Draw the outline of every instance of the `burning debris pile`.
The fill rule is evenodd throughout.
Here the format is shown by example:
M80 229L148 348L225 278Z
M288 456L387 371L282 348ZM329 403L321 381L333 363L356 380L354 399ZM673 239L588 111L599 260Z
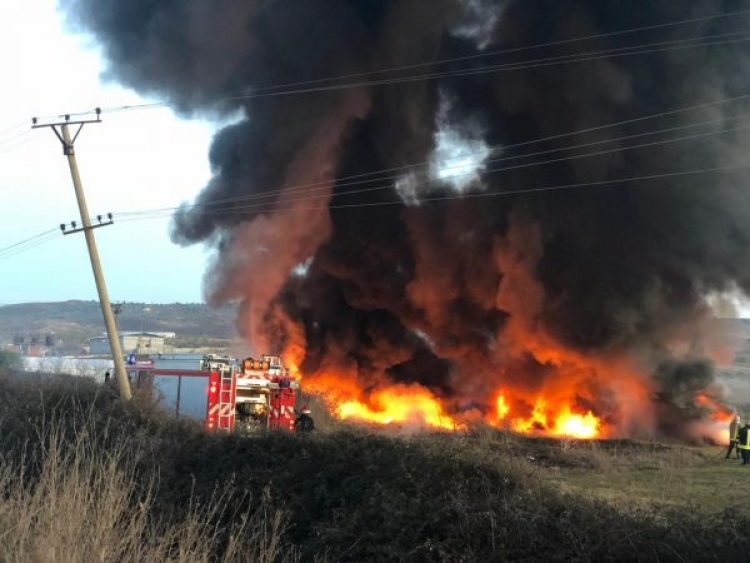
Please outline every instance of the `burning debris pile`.
M325 394L340 417L454 428L480 421L521 431L588 437L662 435L699 437L727 415L713 378L713 363L728 356L711 343L709 296L750 290L750 199L743 162L750 140L746 124L749 13L728 0L673 2L470 0L299 0L233 3L60 0L74 26L95 35L117 81L169 101L183 113L243 114L240 120L217 133L209 154L215 175L194 204L185 204L174 217L173 238L182 245L206 242L217 249L205 281L211 303L241 302L238 327L257 350L280 349L305 378L305 385Z

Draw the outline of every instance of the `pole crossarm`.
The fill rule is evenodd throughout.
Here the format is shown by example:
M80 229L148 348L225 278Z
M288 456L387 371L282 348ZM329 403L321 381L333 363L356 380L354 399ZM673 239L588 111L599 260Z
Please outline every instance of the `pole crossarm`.
M67 229L61 228L62 234L65 235L69 235L74 234L88 230L91 230L107 226L114 224L114 220L105 222L85 227L81 227L73 229Z
M129 379L125 367L119 336L112 309L100 261L93 229L113 223L110 213L107 217L109 222L103 222L101 215L97 216L100 224L92 225L79 173L75 155L74 144L84 125L88 123L100 123L100 108L96 109L96 119L71 121L69 115L64 115L64 121L58 122L40 123L37 118L32 118L32 128L50 127L62 144L64 154L67 158L81 218L82 227L66 232L64 223L61 227L64 234L71 234L75 232L84 232L103 317L110 345L110 349L114 364L116 377L121 397L125 400L130 400L132 396ZM70 131L70 125L78 125L75 135L71 138Z
M81 120L75 120L71 121L70 115L66 115L62 116L64 120L41 123L39 119L35 117L32 118L32 129L36 129L50 127L60 141L63 147L63 152L65 156L74 155L74 145L84 125L91 123L101 123L101 109L96 107L96 118ZM71 140L66 140L58 128L64 126L66 127L72 125L79 125Z

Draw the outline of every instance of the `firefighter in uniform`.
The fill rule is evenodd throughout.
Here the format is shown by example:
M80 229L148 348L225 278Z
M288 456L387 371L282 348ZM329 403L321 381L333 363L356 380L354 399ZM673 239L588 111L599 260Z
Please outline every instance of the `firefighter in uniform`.
M746 422L744 426L739 430L737 446L742 456L742 465L750 464L750 422Z
M309 433L314 429L314 424L313 420L311 416L311 409L306 405L301 408L298 416L295 421L295 431L300 434Z
M737 447L739 430L740 430L740 416L736 415L732 421L729 426L729 443L728 448L725 459L729 459L731 453L733 449L735 449L738 460L740 456L740 451Z

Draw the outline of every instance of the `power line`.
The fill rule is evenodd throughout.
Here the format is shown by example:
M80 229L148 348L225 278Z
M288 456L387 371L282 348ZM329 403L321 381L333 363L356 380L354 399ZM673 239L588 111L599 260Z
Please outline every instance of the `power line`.
M295 187L201 203L164 208L119 213L118 215L132 216L157 213L172 212L180 208L204 206L203 214L223 213L227 210L249 210L267 207L274 209L278 207L278 203L274 201L264 201L242 205L233 205L229 207L209 207L227 203L237 203L250 200L267 199L280 194L286 195L303 192L302 197L286 198L285 202L304 201L310 199L328 198L331 194L309 195L311 191L329 191L330 182L312 184L305 188ZM741 130L746 130L750 127L734 127L649 142L599 151L495 168L487 168L480 170L473 169L469 172L451 174L452 178L480 173L482 175L506 171L539 166L566 161L661 145L689 140ZM718 119L614 138L523 154L499 157L494 159L485 160L482 164L501 162L601 145L720 123L726 120ZM340 178L336 183L337 187L360 184L366 184L400 179L403 175L387 176L381 176L364 180L344 181ZM335 196L352 195L393 188L393 184L389 183L373 187L360 188L336 192ZM428 176L429 169L411 173L415 176ZM733 117L739 121L748 118L748 113ZM453 168L467 168L464 166L454 166ZM441 170L451 170L450 167Z
M548 136L521 142L486 147L490 153L499 150L505 151L531 145L578 135L583 135L625 125L630 125L646 121L728 104L750 99L750 94L743 95L665 111L611 123ZM430 161L425 161L358 174L345 176L338 179L339 182L368 178L401 171L410 171L417 167L430 166ZM209 205L267 196L284 192L303 191L310 187L320 186L328 182L311 182L298 184L275 190L271 190L262 194L257 194L208 202ZM173 211L181 206L145 210L144 212L161 211ZM120 214L144 213L140 211L126 212ZM381 181L383 177L379 177L368 181Z
M18 242L2 248L0 248L0 254L29 242L31 242L46 236L50 234L58 231L58 229L53 229L47 230L38 234L22 240Z
M30 239L21 243L17 243L6 248L4 251L0 252L0 261L5 260L28 251L57 239L59 237L54 233L58 229L54 229L48 234L34 239Z
M554 148L545 150L483 160L482 164L494 163L527 158L617 142L682 130L725 122L724 118L702 122L628 135L615 138ZM569 156L551 160L535 162L497 169L486 169L481 172L499 171L540 165L591 156L616 152L658 144L663 144L723 133L746 128L731 128L719 131L715 131L694 135L663 140L644 144L618 148L600 152ZM399 180L403 175L396 176L385 176L374 179L348 182L336 182L337 187L389 180ZM438 172L448 172L453 169L465 169L466 165L459 164L441 168ZM258 199L270 197L268 192L251 196L243 196L243 200L251 199ZM431 171L428 169L415 173L419 175L427 175ZM750 114L744 114L733 118L740 120L747 118ZM476 172L472 171L465 174L456 173L450 176L472 175ZM336 194L356 193L356 189ZM304 191L312 191L326 188L311 188ZM285 189L281 193L288 194Z
M0 256L0 261L4 261L14 257L19 254L26 252L43 245L53 241L56 238L48 238L39 241L32 245L22 248L17 249L16 251L4 254Z
M34 133L16 142L9 145L4 146L0 146L0 154L12 151L25 144L29 142L38 138L39 136L38 132L34 132Z
M11 256L24 251L28 250L57 238L57 235L53 234L46 236L22 245L20 245L14 249L2 253L2 257L6 257Z
M587 146L616 142L648 135L654 135L679 130L707 125L717 123L724 120L711 120L707 121L651 131L610 139L557 148L544 151L516 155L489 160L488 162L493 162L517 158L527 158L531 156L580 148ZM624 123L630 123L647 119L651 119L697 109L733 102L750 97L750 95L746 95L723 100L678 109L642 117L636 118L622 122L614 123L590 128L574 132L561 134L507 146L509 148L537 143L543 140L561 138L620 125ZM57 229L52 229L33 236L6 247L0 249L0 256L19 247L24 247L29 243L29 247L39 241L36 239L50 238L47 236L57 231ZM171 207L169 208L163 208L130 212L123 212L118 215L143 215L167 212L171 212L179 207ZM387 169L380 171L340 178L340 180L345 180L348 178L358 178L362 176L366 176L405 169L406 167L398 167L400 168ZM248 195L237 198L231 198L210 202L210 204L225 203L230 203L234 201L244 201L248 199ZM678 140L683 140L681 138L658 141L658 143L672 142ZM623 150L631 148L638 148L639 145L631 147L621 147L612 151ZM368 180L368 182L377 181L382 181L388 177L384 178L380 177ZM531 163L522 166L542 165L546 163L545 162ZM505 170L506 168L491 169L484 172L492 172ZM314 183L306 185L298 186L298 189L302 187L320 185L320 183ZM343 191L343 195L355 193L355 190ZM710 132L707 134L718 134L726 131L726 130L715 132ZM575 157L582 157L591 156L591 154L577 155ZM739 119L747 117L746 115L734 116ZM257 194L263 196L268 196L273 193ZM390 184L384 187L389 188L393 186ZM383 187L378 187L377 189L383 189ZM289 188L290 192L294 188ZM409 168L413 168L413 165L408 167ZM132 219L139 219L135 217Z
M598 181L566 184L497 192L483 192L430 197L420 199L418 203L452 200L527 194L551 191L565 190L584 187L593 187L677 177L723 172L744 169L750 169L750 165L738 165L734 166L717 167L684 171L680 171ZM340 209L356 207L371 207L385 205L404 204L404 200L385 202L372 202L357 204L340 204L327 206L328 209Z
M32 131L27 129L27 130L17 134L5 139L0 140L0 147L5 144L20 138L28 135L32 133Z
M597 181L554 185L503 191L476 192L427 197L419 199L414 207L426 203L492 197L529 194L589 187L597 187L670 178L690 176L750 169L750 165L734 165L661 173ZM400 197L394 200L346 204L336 204L303 208L307 211L364 208L395 205L409 205ZM124 219L119 223L164 218L164 216L145 217ZM284 208L280 210L288 210L292 207Z
M696 39L669 41L642 46L627 47L579 54L545 58L518 63L506 63L498 65L417 75L321 86L314 86L268 92L256 92L224 97L216 102L249 100L262 98L344 90L348 89L409 83L435 80L445 78L472 76L509 71L523 70L592 61L610 58L649 54L657 52L687 49L748 41L747 37L736 39L726 39L719 41L698 43L661 48L654 46L671 44L678 42L695 41ZM157 106L157 104L143 104L144 109ZM740 34L727 34L719 37L736 36ZM142 106L131 106L126 109L138 109ZM173 105L168 103L161 103L162 107ZM118 111L118 108L111 108L107 111Z
M521 62L506 63L497 65L400 77L321 86L291 89L272 92L257 92L226 98L231 101L290 95L342 90L356 88L417 82L464 76L469 76L509 71L522 70L598 60L608 58L647 54L658 52L703 47L749 40L745 37L741 39L726 39L730 35L736 37L742 33L720 35L669 41L644 45L615 48L606 50L537 59ZM683 42L723 38L724 41L707 42L660 48L655 47Z
M2 130L0 130L0 136L5 135L21 128L26 128L28 125L28 120L23 120L25 121L20 122L15 125L11 126L6 129Z
M348 78L358 77L397 71L407 67L415 68L442 64L455 60L448 59L358 73L338 77L315 79L278 85L262 86L249 93L243 92L215 99L212 103L217 103L285 95L292 95L344 89L421 81L458 76L464 76L541 67L597 60L604 58L630 56L657 52L710 46L748 41L748 38L730 39L726 38L742 36L744 32L730 33L695 37L622 47L584 53L572 54L490 66L417 75L317 86L311 85ZM567 43L572 43L610 36L691 23L749 13L750 9L735 12L643 27L596 35L497 51L493 55L505 54ZM105 112L112 112L171 107L176 104L168 102L151 102L101 108ZM94 109L66 115L77 116L91 114ZM459 58L457 60L477 58L473 55ZM725 38L725 40L712 42L707 40ZM690 45L678 45L687 42L698 42ZM652 47L673 45L664 49ZM40 119L44 119L61 116L54 115Z
M750 98L750 94L672 110L599 126L592 127L568 133L564 133L512 144L491 146L484 150L490 153L500 150L507 150L563 138L607 129L615 127L707 108L712 107ZM337 185L350 185L398 178L402 175L392 176L384 176L384 174L403 171L408 172L413 172L415 168L428 167L432 164L428 161L337 178ZM210 205L261 198L283 193L287 194L298 191L309 191L310 187L320 186L327 187L330 182L309 182L311 183L296 184L282 188L262 193L210 201L203 204ZM724 120L711 120L703 123L665 129L613 139L537 152L493 159L489 162L517 158L524 158L529 156L578 148L585 146L618 141L650 134L654 134L696 126L722 122ZM173 211L182 206L150 210L146 211ZM482 156L475 153L470 153L464 156ZM361 182L352 180L358 180L364 178L370 178ZM127 215L138 211L120 213Z
M688 38L654 43L615 48L607 50L536 59L525 62L508 63L500 65L424 75L377 81L371 81L373 85L389 83L393 81L410 81L449 76L458 76L509 69L513 70L538 66L548 66L552 64L566 64L601 58L600 55L627 56L638 54L644 54L653 50L642 51L643 47L671 46L665 49L656 49L657 51L708 46L718 44L742 42L747 41L747 37L736 38L743 35L739 32L716 35ZM263 86L254 91L259 94L268 90L277 90L293 86L318 83L396 71L436 65L500 55L558 45L590 40L610 36L614 36L673 26L685 25L692 23L750 13L750 10L741 10L717 15L652 25L613 32L503 50L483 53L450 59L446 59L396 67L389 69L379 69L373 71L278 85ZM680 109L621 122L553 136L498 148L506 150L512 148L553 139L575 135L620 125L715 105L746 98L749 96L741 96L732 99ZM487 161L492 162L517 158L523 158L603 143L617 141L613 139L533 153L504 157ZM231 198L208 203L208 205L257 198L269 197L273 192L268 192L239 198ZM168 106L166 102L109 108L109 111ZM354 178L380 175L384 173L411 169L414 165L407 166L371 172L347 178ZM637 145L598 153L585 154L567 158L583 158L620 150L627 150L640 147ZM380 177L362 182L346 182L347 176L338 180L344 180L343 186L384 180L389 178ZM650 132L620 138L619 140L640 136L656 134L667 131L680 129L683 127L677 127L660 131ZM299 185L278 190L277 193L304 189L305 185ZM333 85L329 88L356 87L360 83ZM525 164L510 168L541 165L549 162L542 162ZM244 99L256 93L238 97L229 97L224 99ZM23 135L21 134L0 142L7 143ZM506 170L507 168L485 170L485 173ZM163 208L154 212L172 211L177 208ZM360 190L343 191L343 195L355 193ZM726 41L706 42L706 40L728 39L734 38ZM146 214L149 210L132 212L132 214ZM677 139L661 141L656 143L672 142L685 139ZM736 129L727 129L718 133L731 131ZM554 159L550 162L568 159ZM420 163L421 167L430 163ZM15 126L8 131L11 131L19 126ZM697 124L686 127L700 126ZM305 91L315 91L309 88ZM272 94L278 95L279 91ZM26 138L23 142L30 140Z
M637 50L630 48L620 48L607 51L602 51L569 56L563 56L522 63L511 63L474 69L450 71L388 79L374 80L324 86L293 89L266 93L260 92L224 98L216 101L234 101L322 92L327 91L338 91L348 89L428 81L446 78L469 76L509 71L524 70L607 59L662 52L713 46L743 42L750 40L747 36L742 38L691 44L660 48L652 48ZM660 44L674 43L674 41L667 41ZM690 40L679 40L683 42Z
M672 139L662 140L624 147L558 158L537 162L526 163L497 168L491 168L481 171L481 175L485 175L557 163L571 160L575 160L619 152L661 145L669 143L695 139L739 130L749 130L750 126L746 126L718 131L685 136ZM359 195L366 192L380 191L393 188L393 184L389 183L384 185L372 187L349 190L332 194L326 194L295 198L289 198L281 202L265 202L235 206L224 209L203 209L202 213L207 215L222 214L229 212L274 210L280 208L279 203L283 204L310 201L316 199L327 199L333 196ZM472 170L471 172L455 174L454 177L458 176L473 175L478 172ZM429 181L420 184L426 185ZM259 209L264 207L269 209Z
M447 202L480 198L498 197L570 190L580 188L592 188L641 182L670 178L675 178L750 169L750 165L734 165L690 170L667 172L663 173L587 182L572 183L504 191L477 192L465 194L452 194L441 196L434 196L419 199L416 206L426 203ZM337 209L349 209L399 205L407 205L401 198L395 200L362 203L344 204L339 204L305 208L309 211ZM22 248L16 248L15 252L3 254L0 250L0 261L8 259L15 255L49 242L55 238L50 236L56 229L46 232L47 236L43 238L44 232L21 242L34 241L32 245ZM150 218L131 218L119 222L146 220ZM6 247L3 251L20 246L20 242Z
M569 184L496 192L483 192L465 193L442 196L423 197L418 200L418 204L430 202L525 194L582 187L611 185L632 182L743 169L748 169L749 165L738 165L681 171L583 183ZM740 130L746 130L750 127L737 127L634 145L539 162L485 170L483 174L499 172L522 167L543 165L561 161L588 157L663 144ZM50 229L0 249L0 260L4 260L53 240L57 229ZM346 204L336 204L306 208L307 210L361 208L385 205L405 205L404 199L399 198L395 200ZM646 134L655 134L714 123L716 120L631 136L634 137ZM207 214L243 212L253 204L221 210L203 211ZM289 203L311 201L320 197L307 197L288 200L283 203L288 207L275 205L274 209L290 209ZM342 192L334 195L344 195L379 189L392 188L392 183L385 186ZM154 214L150 217L130 217L120 221L137 221L164 217L164 213ZM623 139L611 139L591 144L611 142ZM557 152L567 149L561 148L550 152ZM255 204L255 207L269 204L267 203ZM530 155L518 155L524 157Z
M516 53L536 49L616 36L694 23L748 14L750 10L740 10L720 14L633 28L612 32L591 35L568 39L554 41L538 44L483 52L477 54L398 66L384 69L377 69L371 71L340 75L304 81L258 87L257 91L294 87L310 84L347 79L425 67Z

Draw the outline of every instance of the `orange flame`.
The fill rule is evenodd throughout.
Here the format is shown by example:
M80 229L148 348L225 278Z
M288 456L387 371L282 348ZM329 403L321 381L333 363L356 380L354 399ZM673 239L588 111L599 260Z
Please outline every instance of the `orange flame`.
M501 420L505 418L510 410L505 398L503 394L497 396L496 402L497 418Z
M556 435L568 436L581 439L590 439L598 436L601 422L590 410L584 414L569 413L571 412L560 414L555 422L555 427L552 433Z
M709 420L701 423L700 433L705 438L709 439L716 444L726 444L730 441L729 430L729 423L734 420L736 414L708 395L700 393L695 396L695 403L705 411L708 411Z
M709 411L709 415L711 419L717 422L727 424L733 420L735 416L734 412L728 409L712 398L705 394L699 392L695 398L698 405Z
M313 374L304 374L304 389L323 395L338 418L387 425L404 425L452 430L461 429L476 421L518 432L583 439L649 436L659 427L658 383L651 376L651 360L615 347L586 353L559 340L544 324L545 292L535 273L544 251L541 229L521 214L511 216L506 235L494 240L492 257L500 277L493 303L484 298L481 306L504 312L504 320L495 337L491 353L474 361L470 343L448 337L449 346L443 350L440 337L433 342L429 329L441 335L443 325L452 327L445 317L455 293L442 283L444 276L436 276L430 261L434 255L438 268L443 264L440 253L433 252L432 240L423 239L417 231L410 232L418 258L413 279L406 288L408 299L424 313L424 327L410 327L439 358L452 362L451 397L443 398L421 385L395 384L386 373L407 359L396 347L392 358L390 342L385 342L381 350L366 363L366 373L360 373L360 364L334 342L330 342ZM273 310L276 329L283 328L288 342L282 358L296 377L306 359L305 328L289 319L281 307ZM692 422L701 437L728 421L733 414L708 395L696 395L694 407L700 407L700 420ZM681 343L684 337L676 333L672 347Z
M343 419L353 419L380 424L415 424L437 429L454 430L462 428L461 424L448 415L438 400L426 389L416 386L408 387L394 386L372 393L369 399L369 404L354 400L345 401L336 407L336 414Z
M611 413L605 416L580 405L597 404L597 397L578 385L581 379L576 379L576 370L571 370L554 385L547 385L545 389L534 392L514 387L506 387L488 396L495 397L488 402L489 413L480 407L469 410L459 408L454 400L440 398L424 386L395 384L381 381L371 392L364 391L354 375L331 371L304 377L304 389L322 394L329 403L333 415L344 420L417 429L464 430L478 420L495 427L508 429L518 433L589 440L628 434L628 428L635 416L647 417L649 386L630 371L619 371L613 379L618 398L618 417L613 424ZM707 437L718 443L725 442L726 425L735 415L719 402L707 394L697 394L694 399L706 416L702 421L695 423L696 435ZM611 373L627 368L610 365Z
M525 418L517 417L510 419L510 427L517 432L526 433L537 431L556 436L564 436L582 439L590 439L600 437L602 421L590 411L583 413L573 413L568 405L564 405L554 417L554 422L550 425L551 411L544 398L538 398L531 415ZM496 401L497 408L495 426L500 421L507 420L510 410L504 395L500 394Z
M475 411L457 415L449 414L444 402L427 389L418 385L387 385L363 396L354 382L345 378L337 378L329 373L309 378L305 385L306 389L323 394L330 403L333 414L343 420L350 420L382 425L395 425L446 430L465 430ZM568 404L560 403L554 408L550 407L548 401L541 397L536 400L532 413L526 417L513 415L514 403L506 398L506 394L500 393L495 400L495 411L484 418L486 423L496 426L505 425L514 431L522 433L539 433L555 436L588 439L600 437L602 433L602 421L591 412L574 412Z

